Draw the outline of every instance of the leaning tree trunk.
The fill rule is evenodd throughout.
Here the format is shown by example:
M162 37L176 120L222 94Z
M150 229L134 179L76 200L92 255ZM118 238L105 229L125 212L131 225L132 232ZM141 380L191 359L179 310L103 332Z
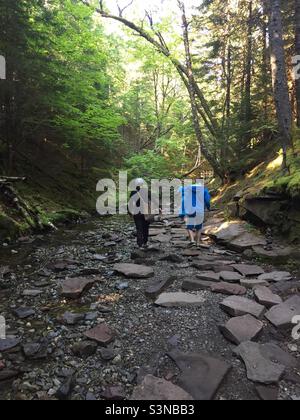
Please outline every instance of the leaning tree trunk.
M287 167L287 149L292 146L292 139L291 135L292 123L292 112L288 87L286 67L283 34L281 7L281 0L268 0L269 18L269 31L271 55L271 62L273 86L275 103L280 136L281 138L284 158L283 167L285 170Z
M295 0L295 55L300 57L300 0ZM295 82L296 86L296 96L297 116L297 125L300 129L300 77L298 77Z

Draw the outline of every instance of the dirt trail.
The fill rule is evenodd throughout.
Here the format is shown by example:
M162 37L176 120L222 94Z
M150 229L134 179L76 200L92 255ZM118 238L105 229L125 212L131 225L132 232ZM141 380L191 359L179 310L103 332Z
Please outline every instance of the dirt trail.
M219 306L227 296L213 292L202 282L204 290L184 292L202 299L202 304L189 303L184 307L177 307L179 295L175 307L155 306L156 297L145 297L145 291L151 285L168 281L167 293L182 292L182 283L187 280L188 287L192 290L191 280L199 280L203 271L237 273L233 266L243 261L242 255L227 250L207 240L197 256L190 257L184 232L178 221L167 228L159 225L153 227L151 241L154 249L141 254L136 252L133 226L129 218L101 220L43 237L29 238L17 247L4 249L1 254L0 314L6 318L7 336L17 338L0 353L0 399L43 399L68 398L76 400L112 398L130 398L134 390L148 373L182 386L195 397L203 393L211 398L230 400L259 399L255 382L248 380L244 362L234 354L236 346L224 338L218 327L227 323L231 317ZM261 343L275 343L296 360L295 366L289 357L273 356L271 361L265 357L261 370L284 364L284 371L278 382L278 399L295 399L300 396L299 345L291 336L291 329L283 332L262 317L263 329L257 341ZM202 364L200 371L181 368L187 374L184 380L178 367L167 353L179 352L204 354L226 363L230 369L227 375L218 367L207 365L205 358L195 362ZM115 263L134 263L153 268L155 274L143 279L126 278L115 271ZM92 287L77 298L79 290L72 290L73 300L61 295L62 285L67 277L78 278L87 277L94 280ZM105 324L113 334L106 347L101 346L102 334L98 339L98 347L93 340L87 341L84 333L100 324ZM298 280L293 278L276 284L276 289L284 300L298 293ZM245 297L254 301L254 289L248 289ZM206 390L201 389L201 376L204 372L203 382L211 382ZM259 392L277 392L277 384ZM266 272L279 270L269 266L259 265ZM257 266L257 261L244 261ZM192 362L184 360L192 368ZM247 279L257 279L258 275Z

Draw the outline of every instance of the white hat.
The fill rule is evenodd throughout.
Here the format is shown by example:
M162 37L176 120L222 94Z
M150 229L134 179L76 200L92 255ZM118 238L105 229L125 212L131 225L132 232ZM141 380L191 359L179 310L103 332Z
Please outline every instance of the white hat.
M136 178L135 181L135 186L138 187L142 187L145 183L144 179L140 178Z

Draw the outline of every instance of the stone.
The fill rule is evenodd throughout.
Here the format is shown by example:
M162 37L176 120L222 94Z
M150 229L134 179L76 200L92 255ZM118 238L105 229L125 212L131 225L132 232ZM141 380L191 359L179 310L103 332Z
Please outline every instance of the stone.
M294 326L292 322L294 317L300 314L300 297L296 295L293 296L283 303L272 307L265 315L266 319L277 328L282 329L288 329Z
M205 261L197 261L192 263L192 267L196 268L197 269L202 271L206 271L213 270L214 266L214 264L213 262Z
M189 257L197 257L201 255L202 255L203 251L195 249L187 249L182 252L183 257L184 256Z
M251 381L267 385L272 384L276 384L280 381L283 376L285 371L285 367L283 365L273 362L263 355L261 351L261 345L250 341L242 343L238 348L236 348L235 352L244 362L246 366L248 379Z
M299 363L297 359L296 359L291 355L280 348L277 344L273 343L267 343L261 345L261 352L263 356L270 360L274 363L279 363L283 365L288 368L295 368L299 367Z
M90 339L97 342L100 345L104 347L111 343L113 341L114 341L116 335L114 331L106 324L102 323L103 324L100 324L94 328L84 333L85 336Z
M159 296L155 303L155 305L159 306L168 307L179 307L200 306L205 302L205 299L199 296L187 293L180 292L176 292L174 293L164 293Z
M104 400L113 401L119 401L124 400L126 396L125 395L124 389L120 386L110 386L106 388L105 389L101 394L101 396Z
M245 277L258 276L265 273L263 269L261 267L254 265L240 264L236 264L232 266L235 270Z
M193 353L185 354L178 351L173 351L167 354L176 364L181 371L181 375L177 383L197 401L212 400L231 368L232 367L222 360L218 359L199 353Z
M136 279L142 279L152 277L154 276L154 271L152 267L134 264L116 264L113 268L113 270L120 274L124 275L126 277Z
M161 261L164 261L174 263L176 264L177 263L179 264L183 262L184 261L183 258L176 254L169 254L160 258Z
M14 379L19 376L20 372L16 371L17 370L8 369L4 369L0 371L0 382L6 381Z
M193 400L192 396L179 387L168 381L164 379L158 378L152 375L146 375L142 383L136 387L130 399L132 401L183 401Z
M213 271L216 273L225 272L230 272L234 273L235 271L233 267L229 265L216 265L216 263L213 267Z
M56 272L62 272L68 270L77 269L78 262L74 260L60 260L62 261L57 261L48 265L47 268Z
M207 271L205 272L197 273L196 276L197 279L205 281L214 282L219 282L220 280L220 276L219 274L212 271Z
M65 297L71 299L76 299L80 297L87 289L91 288L97 279L89 277L77 277L73 278L67 278L63 281L62 286L62 290L61 294Z
M10 338L9 336L5 338L7 339L0 339L0 352L2 352L13 349L14 348L20 344L21 340L20 338L15 337L11 336Z
M35 310L34 310L31 308L22 307L15 309L13 312L17 317L21 319L25 319L35 315Z
M101 348L100 351L101 357L104 361L108 361L112 360L116 357L116 353L111 349L107 348Z
M265 307L249 299L243 297L237 296L232 296L225 299L220 305L223 310L230 315L236 317L234 316L252 315L260 320L262 318L265 312Z
M96 343L88 341L81 341L83 342L76 343L72 348L72 352L73 352L75 356L83 358L85 357L89 357L95 354L97 350L98 347Z
M127 282L118 282L115 287L116 287L117 290L121 291L125 290L129 288L129 283Z
M43 292L40 290L31 290L25 289L27 290L24 290L22 294L23 294L24 297L36 297L42 294Z
M74 388L76 384L73 376L67 378L57 391L55 395L58 400L68 400L71 395Z
M149 232L149 236L152 237L157 236L163 234L167 233L166 232L166 230L162 228L158 228L156 229L150 229Z
M292 277L291 273L287 272L276 271L274 272L268 273L260 275L258 278L258 280L264 280L268 282L275 282L288 281L292 279Z
M261 400L266 401L277 401L279 396L279 388L277 387L265 386L257 385L255 388L257 394Z
M248 289L254 289L258 287L265 286L265 287L269 286L269 283L264 280L252 279L242 279L240 282L240 284L244 287Z
M251 341L256 339L263 329L263 323L250 315L246 315L239 317L233 318L227 322L225 326L220 326L220 330L226 339L237 345L238 345L244 342Z
M85 319L85 314L75 313L69 312L65 312L59 319L60 322L66 325L74 325L81 321Z
M226 282L233 283L239 283L243 276L238 273L234 272L224 271L222 271L218 274L220 275L220 279Z
M0 371L4 369L5 367L5 365L4 361L0 360Z
M161 234L157 236L155 236L153 237L153 241L161 243L170 243L172 238L171 235Z
M211 288L215 283L207 281L195 279L188 279L184 281L182 285L182 290L192 291L207 290L211 290Z
M211 286L211 291L214 293L218 293L226 295L233 296L231 295L241 296L245 295L247 292L246 288L243 287L239 285L230 283L222 282L218 282L220 283L216 283Z
M48 356L48 344L47 340L41 340L41 342L37 342L27 343L21 346L24 354L26 358L34 360L39 360L46 359Z
M157 281L153 283L148 286L144 293L145 293L146 297L150 299L155 299L164 291L173 284L176 279L177 278L173 276L166 279L165 280Z
M257 301L262 305L269 309L270 308L283 302L280 296L279 296L275 294L267 287L258 287L254 290L254 294Z

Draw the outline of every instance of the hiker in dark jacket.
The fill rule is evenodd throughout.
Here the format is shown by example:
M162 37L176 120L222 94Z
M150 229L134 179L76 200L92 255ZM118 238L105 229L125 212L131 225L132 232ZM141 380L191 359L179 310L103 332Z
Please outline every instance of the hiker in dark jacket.
M137 194L140 198L136 197L137 201L136 202L136 207L141 208L137 214L132 214L131 208L129 211L132 215L136 226L137 234L137 244L140 249L147 249L148 245L149 235L150 222L147 218L148 210L145 209L147 205L149 209L149 203L148 190L145 186L145 183L143 179L140 178L135 181L136 186L136 190L131 192L130 197L132 200Z

